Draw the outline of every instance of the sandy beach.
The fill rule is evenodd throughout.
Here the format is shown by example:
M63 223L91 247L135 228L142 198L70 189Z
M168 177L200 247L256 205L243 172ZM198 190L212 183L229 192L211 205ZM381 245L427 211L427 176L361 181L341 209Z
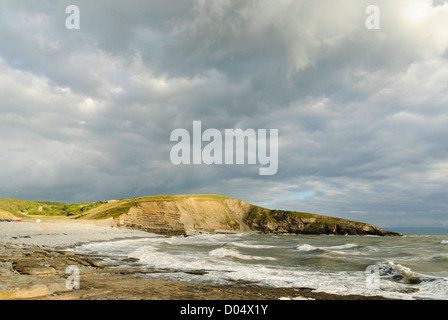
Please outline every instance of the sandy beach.
M31 220L17 223L11 222L0 223L0 243L30 245L52 248L54 249L72 247L84 243L100 241L108 241L129 238L143 238L149 236L146 232L135 230L120 229L116 227L111 219L96 221L92 221L84 220L80 221L61 219L52 219L42 220L39 224Z
M138 269L138 260L134 269L126 269L102 264L101 257L90 257L76 254L65 249L84 243L123 239L148 237L148 233L141 231L120 229L115 227L111 221L91 222L80 222L56 220L39 222L0 223L0 299L81 300L274 300L336 300L385 299L380 297L342 296L316 292L308 288L264 288L248 283L242 283L231 286L205 286L141 278L141 275L148 271ZM67 287L67 281L72 274L67 272L69 266L75 266L79 272L79 289Z

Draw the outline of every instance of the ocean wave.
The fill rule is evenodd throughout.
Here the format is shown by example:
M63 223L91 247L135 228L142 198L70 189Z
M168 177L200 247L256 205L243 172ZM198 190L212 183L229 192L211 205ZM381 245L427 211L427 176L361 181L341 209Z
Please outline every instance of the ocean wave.
M147 245L140 247L133 251L128 255L131 257L140 258L144 258L149 254L151 254L158 251L158 249L154 246Z
M242 237L238 234L227 235L223 234L209 234L205 234L193 235L188 237L180 236L170 237L165 239L164 242L166 244L170 244L193 245L197 244L200 245L206 243L214 243L218 244L226 241L230 241L238 239Z
M139 262L145 264L147 267L177 270L201 270L206 268L208 261L199 255L192 253L188 253L181 255L168 253L156 247L152 246L147 246L136 249L127 256L140 259Z
M244 255L238 252L237 250L224 248L219 248L213 250L209 252L209 256L211 256L217 258L227 258L225 257L235 258L243 260L276 260L276 258L270 257L256 256L248 255Z
M341 245L337 246L325 247L323 248L331 250L335 249L338 250L345 249L349 249L359 247L359 245L352 243L348 243L346 244Z
M308 252L321 250L322 251L342 250L355 248L360 247L359 245L352 243L346 243L346 244L334 246L324 247L318 247L308 244L299 244L296 248L296 250L303 252Z
M389 279L399 284L406 285L394 289L399 292L404 292L409 291L409 293L413 299L431 299L444 300L446 299L448 284L448 278L445 276L440 276L428 275L415 272L407 267L389 261L386 263L377 264L380 270L380 277L384 279Z
M379 274L381 277L388 278L392 280L403 282L407 284L418 284L425 280L429 280L429 278L415 272L409 268L389 261L386 263L380 263L376 265L379 269Z
M311 245L307 244L301 244L296 247L296 250L303 252L309 252L313 251L322 250L318 247L315 247Z
M428 260L430 260L436 262L448 262L448 255L434 255L436 256L432 256L427 259Z
M262 249L266 249L277 248L276 246L270 245L260 245L252 244L245 242L228 242L223 245L233 246L236 247L247 248Z

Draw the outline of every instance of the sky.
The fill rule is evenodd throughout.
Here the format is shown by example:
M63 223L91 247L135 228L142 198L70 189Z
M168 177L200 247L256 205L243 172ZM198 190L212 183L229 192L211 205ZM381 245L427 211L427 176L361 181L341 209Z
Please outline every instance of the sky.
M367 222L384 227L448 227L448 2L440 0L277 0L170 0L162 1L72 0L68 1L0 0L0 198L11 198L76 203L164 194L220 194L270 208L310 212ZM259 175L259 165L242 164L174 165L169 157L175 142L169 140L171 132L179 127L192 132L193 121L201 121L202 129L278 129L278 171L272 175ZM379 8L379 29L367 29L366 22L371 15L365 11L370 4ZM79 7L79 29L67 29L67 20L74 22L66 9L70 4Z

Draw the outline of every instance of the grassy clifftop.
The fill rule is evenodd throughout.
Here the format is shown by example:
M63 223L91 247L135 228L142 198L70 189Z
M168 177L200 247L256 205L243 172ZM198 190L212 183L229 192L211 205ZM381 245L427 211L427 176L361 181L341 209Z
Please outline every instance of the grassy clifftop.
M208 200L219 200L226 199L227 197L216 195L158 195L156 196L150 196L128 199L101 201L90 203L84 202L71 204L43 201L33 201L13 199L7 198L0 200L0 218L23 217L29 216L30 217L52 217L78 219L100 219L115 218L123 214L128 212L130 208L137 205L142 202L149 201L175 201L183 199Z
M156 196L149 196L130 199L112 200L107 202L102 205L87 211L83 214L81 214L76 218L91 219L97 219L116 218L121 215L128 212L130 208L136 206L140 203L144 202L157 201L178 201L188 199L193 199L197 201L206 200L218 201L227 198L227 197L216 195L158 195Z
M79 216L92 209L100 206L104 204L104 202L73 204L69 204L53 202L39 201L32 201L12 199L5 198L5 199L0 200L0 215L3 211L3 214L16 217L39 216L52 217L74 217Z
M0 217L8 215L19 217L56 217L70 219L84 219L95 220L113 218L119 226L169 234L181 234L191 231L212 231L220 229L238 231L256 231L268 233L325 234L382 235L399 235L392 232L384 231L375 226L360 222L303 212L272 210L252 205L240 200L218 195L159 195L129 199L102 201L91 203L69 204L42 201L38 202L21 200L7 199L0 200Z

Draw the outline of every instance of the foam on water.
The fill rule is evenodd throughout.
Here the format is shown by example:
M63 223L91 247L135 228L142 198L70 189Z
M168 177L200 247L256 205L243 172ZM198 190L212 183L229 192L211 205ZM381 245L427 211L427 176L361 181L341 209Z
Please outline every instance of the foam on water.
M341 245L322 247L318 247L308 244L304 243L306 244L299 244L296 248L296 250L303 252L320 251L332 251L342 253L346 253L348 252L340 251L336 251L339 250L343 250L348 249L359 248L360 246L356 244L352 243L348 243Z
M201 258L194 254L186 252L185 254L181 255L177 255L168 253L161 251L155 246L150 246L148 245L137 249L129 253L129 257L136 258L140 260L139 262L144 263L149 267L153 268L172 269L176 269L189 271L207 268L207 259Z
M146 238L138 239L131 239L114 241L94 242L82 245L76 248L76 252L88 254L91 253L100 253L106 255L126 255L134 248L138 248L154 242L160 242L161 237L156 236Z
M448 272L446 268L446 248L437 244L443 243L446 239L435 237L416 237L398 238L323 236L280 236L236 234L224 235L207 235L185 237L174 237L150 236L145 239L138 239L86 244L79 247L74 251L103 255L112 260L114 256L126 256L140 259L139 263L148 268L157 269L161 272L144 275L147 277L189 282L221 284L230 284L240 281L252 281L264 286L281 287L310 287L320 291L338 294L380 295L396 299L448 299ZM380 288L370 288L366 286L366 267L374 265L378 269L380 280ZM193 270L203 270L202 275L187 273Z
M296 248L296 250L304 252L307 252L319 250L321 248L318 248L308 244L301 244L303 245L298 245Z
M348 249L355 248L359 247L359 245L352 243L349 243L345 244L337 246L326 247L326 249Z
M263 249L267 249L276 248L276 246L271 245L253 244L246 242L227 242L226 245L243 248Z

